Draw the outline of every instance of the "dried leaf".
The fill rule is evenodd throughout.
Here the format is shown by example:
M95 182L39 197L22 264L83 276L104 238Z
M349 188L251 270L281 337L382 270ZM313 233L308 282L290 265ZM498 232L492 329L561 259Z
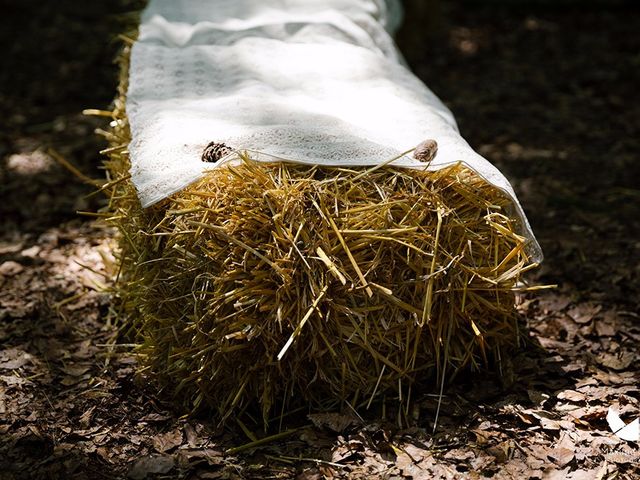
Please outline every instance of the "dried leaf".
M155 450L160 453L164 453L173 449L181 445L183 440L183 435L181 429L178 429L155 436L152 441Z
M174 466L174 461L173 457L164 455L151 455L153 456L144 457L137 460L129 471L127 476L133 480L143 480L150 474L165 474L172 470Z
M333 449L331 461L335 463L342 462L350 458L363 452L365 449L364 445L362 441L358 439L350 439L350 440L339 445Z
M4 376L0 375L0 381L6 385L10 387L11 386L17 386L30 384L34 383L29 380L25 378L13 375Z
M605 367L609 368L613 370L620 371L627 369L638 357L636 353L627 351L624 351L619 354L604 353L596 359L599 364Z
M20 273L24 270L24 267L20 264L14 261L4 261L0 266L0 276L10 277Z
M631 449L626 449L621 451L615 451L605 455L605 458L608 462L620 464L632 464L640 462L640 452L629 451Z
M552 293L546 293L539 301L540 308L545 311L550 312L556 312L560 311L564 309L571 303L571 299L569 297Z
M195 448L198 444L198 436L194 428L188 423L184 425L184 432L186 437L187 443L191 448Z
M189 450L180 450L177 454L188 462L194 463L194 460L206 461L210 465L219 465L223 458L223 451L207 448L203 449Z
M542 410L527 410L526 413L529 413L535 417L540 423L541 427L545 430L551 430L556 431L561 429L561 425L559 421L556 420L556 416L553 413Z
M487 453L491 454L495 458L497 463L505 463L510 458L513 451L515 447L513 441L507 440L495 446L487 449Z
M618 331L617 326L617 311L610 310L605 312L602 318L596 318L595 324L595 328L597 333L600 337L606 336L607 337L611 337L615 336Z
M138 420L145 422L163 422L168 420L171 419L171 416L166 414L154 413L149 413Z
M564 390L557 395L557 398L561 400L567 400L573 402L584 402L586 399L586 394L573 390Z
M318 414L312 414L307 416L317 428L325 428L338 433L342 433L349 427L358 423L359 423L359 420L351 415L347 415L336 413L322 413Z
M20 368L31 362L33 357L28 353L20 349L16 348L13 348L1 351L0 352L0 369L13 370Z
M80 377L91 369L91 365L87 364L71 364L64 366L61 370L68 375L75 377Z
M406 453L398 449L397 456L395 463L396 467L400 470L403 475L410 478L421 478L425 477L426 472L418 463L416 460Z
M575 454L576 446L568 435L563 434L561 440L556 446L549 454L549 457L554 460L554 463L560 467L564 467L571 462L575 458Z
M95 404L94 406L93 406L86 411L85 411L80 418L80 424L85 430L89 426L91 422L91 418L96 408Z
M599 304L589 303L583 303L571 308L566 314L573 319L577 323L584 324L590 322L597 313L599 313L603 306Z

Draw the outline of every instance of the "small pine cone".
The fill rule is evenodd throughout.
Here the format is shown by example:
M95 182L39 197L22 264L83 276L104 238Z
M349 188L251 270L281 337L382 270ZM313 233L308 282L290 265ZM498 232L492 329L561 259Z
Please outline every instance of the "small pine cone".
M427 163L432 161L435 157L437 153L438 149L438 145L436 141L432 139L428 139L418 144L414 151L413 156L416 160Z
M233 151L231 148L222 143L210 142L206 147L203 152L202 157L202 161L211 163L215 163L225 156Z

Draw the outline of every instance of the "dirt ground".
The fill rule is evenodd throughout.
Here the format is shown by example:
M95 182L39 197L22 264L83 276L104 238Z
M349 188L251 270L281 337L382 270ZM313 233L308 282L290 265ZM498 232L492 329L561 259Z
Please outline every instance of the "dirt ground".
M640 479L639 444L619 439L610 430L605 417L612 404L627 422L640 416L638 357L640 342L640 188L640 104L636 99L640 76L640 11L631 7L561 8L549 1L529 9L465 2L465 6L449 7L434 21L411 14L399 40L414 71L453 109L465 138L511 179L547 257L544 264L528 281L559 286L520 299L518 308L528 324L533 345L514 357L503 379L487 374L447 387L438 428L432 433L437 398L427 394L416 403L416 425L401 428L382 419L364 419L344 412L303 417L296 428L251 447L252 439L238 428L217 429L207 418L180 418L151 387L135 381L135 360L127 345L109 347L118 332L109 317L110 301L105 289L113 272L114 232L75 211L97 211L105 200L56 162L56 152L91 177L101 178L99 150L105 145L92 130L107 127L102 120L80 115L82 108L108 108L116 86L117 37L140 2L112 0L42 2L27 0L1 3L0 38L4 51L0 84L0 479L233 478L439 478Z

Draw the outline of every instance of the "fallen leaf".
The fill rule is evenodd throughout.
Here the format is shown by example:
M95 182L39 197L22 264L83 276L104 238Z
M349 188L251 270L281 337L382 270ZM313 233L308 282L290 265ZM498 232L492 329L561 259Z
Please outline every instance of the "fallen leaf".
M598 304L588 303L583 303L571 308L566 314L573 319L577 323L584 324L590 322L597 313L599 313L602 308L602 306Z
M307 416L317 428L326 428L335 432L340 433L344 432L349 427L359 422L358 419L350 415L346 415L337 413L320 413L318 414L311 414Z
M559 443L555 447L549 454L549 457L553 459L555 464L560 467L564 467L572 461L575 457L575 445L571 439L568 435L564 434Z
M164 453L176 447L181 445L183 440L183 435L180 429L175 430L171 431L155 436L152 441L155 450L160 453Z
M59 383L65 386L72 386L82 382L90 379L90 375L87 375L80 377L66 375Z
M198 445L198 436L194 428L188 423L184 425L184 430L187 442L189 446L189 447L194 448Z
M34 383L29 380L25 378L13 375L5 376L1 376L0 374L0 381L1 381L6 384L4 385L11 386L28 385Z
M170 415L155 413L151 413L146 415L139 419L140 421L147 422L162 422L170 419L171 417Z
M21 367L25 365L31 361L33 357L28 353L20 349L16 348L12 348L0 352L0 369L14 370Z
M84 412L80 418L80 424L84 429L88 428L89 424L90 424L92 415L96 408L96 406L94 405Z
M530 458L535 458L544 462L544 464L548 464L549 458L551 451L550 447L542 444L533 444L529 446L527 450L532 454L527 456L529 457L526 462L530 462Z
M613 372L607 372L603 370L598 370L593 377L602 384L610 386L615 386L627 383L626 382L626 379L620 374Z
M547 294L539 300L539 304L542 310L549 312L556 312L562 310L568 306L571 302L570 298L565 296L552 294Z
M559 421L555 420L555 416L551 413L543 410L528 410L527 412L534 416L540 422L540 426L545 430L551 430L556 431L562 429Z
M633 361L637 359L637 355L634 353L628 351L624 351L619 354L614 354L604 353L596 359L599 364L613 370L619 371L627 369Z
M426 473L424 469L420 467L416 461L409 455L403 451L399 450L397 453L397 457L394 463L395 463L396 467L401 471L403 475L409 478L423 478Z
M402 447L402 450L412 458L415 462L419 462L423 460L426 456L430 455L429 452L425 447L421 448L415 445L411 444L407 444Z
M91 365L83 364L85 365L79 364L69 364L60 369L68 375L72 376L77 377L81 376L91 369Z
M172 470L174 466L174 460L172 456L158 455L151 455L153 456L144 457L139 459L134 463L127 476L133 480L143 480L150 474L165 474Z
M580 392L585 394L585 398L592 402L595 400L600 401L607 401L610 396L614 395L614 391L611 387L589 386L580 388Z
M620 451L614 451L605 455L605 459L610 463L625 464L632 464L636 463L640 461L640 452L626 451L622 450Z
M514 479L536 479L541 478L536 474L539 473L537 469L532 471L532 467L526 463L519 459L514 458L506 464L500 467L505 474L503 478ZM498 475L493 478L499 478ZM448 478L454 478L453 476Z
M222 462L223 456L222 451L208 448L203 449L191 450L179 450L177 454L181 464L186 465L194 465L197 463L205 462L208 464L213 466L218 465Z
M507 440L495 446L487 449L487 452L495 458L497 463L504 463L511 458L511 456L515 448L515 444L511 440Z
M297 480L321 480L324 478L323 477L319 471L314 467L315 468L309 468L305 469L298 474L295 478Z
M4 261L0 266L0 276L9 277L20 273L25 269L22 265L14 261Z
M23 250L20 254L25 257L35 258L42 250L41 246L35 245L31 247Z
M346 442L340 444L333 449L331 461L337 463L342 462L366 450L362 441L358 439L353 439Z
M601 480L607 472L606 463L603 466L592 469L586 470L578 470L571 472L567 473L563 478L567 480Z
M8 242L0 241L0 255L4 255L8 254L17 253L23 249L23 242Z
M479 472L488 469L491 465L495 464L495 459L492 455L478 454L475 458L471 459L469 463L471 467L473 472Z
M457 449L451 449L445 454L443 458L455 461L456 462L462 462L472 460L477 455L472 451L465 448L459 448ZM511 445L508 446L512 447Z
M584 393L578 392L574 390L564 390L557 395L557 398L561 400L567 400L573 402L582 402L586 400L586 396Z
M610 310L604 313L603 318L597 318L595 322L595 328L598 336L603 337L610 337L615 336L618 331L616 327L617 319L616 321L617 313L614 311Z
M476 437L476 444L481 445L483 445L488 444L493 432L476 429L475 430L471 430L471 431Z

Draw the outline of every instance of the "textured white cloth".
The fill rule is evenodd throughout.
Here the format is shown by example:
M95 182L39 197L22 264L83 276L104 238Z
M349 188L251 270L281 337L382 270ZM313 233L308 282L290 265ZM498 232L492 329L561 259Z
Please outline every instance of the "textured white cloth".
M132 178L144 208L155 203L199 179L205 170L218 166L200 161L204 147L211 141L221 142L235 149L257 151L256 159L283 159L307 164L372 166L388 161L429 138L438 141L438 153L428 169L437 169L461 161L511 197L524 234L530 239L530 252L535 260L542 260L541 251L509 182L496 168L470 148L459 133L453 115L431 91L407 69L390 36L398 22L398 0L151 0L143 14L139 38L132 51L127 107L132 133L130 148ZM404 155L392 165L424 169L424 163Z

